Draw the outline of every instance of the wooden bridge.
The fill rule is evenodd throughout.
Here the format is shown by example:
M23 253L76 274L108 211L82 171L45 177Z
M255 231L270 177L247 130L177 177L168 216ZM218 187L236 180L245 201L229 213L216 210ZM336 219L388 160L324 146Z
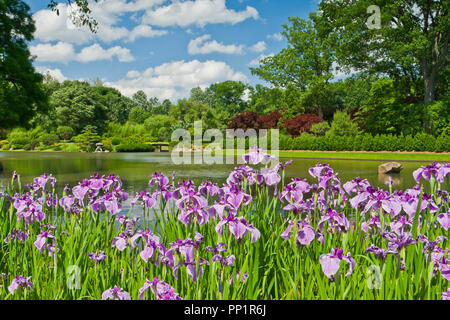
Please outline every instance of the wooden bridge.
M152 145L159 148L159 152L169 152L169 144L167 143L161 143L157 142L159 143L151 143L151 145ZM162 146L163 147L167 147L167 149L163 150Z

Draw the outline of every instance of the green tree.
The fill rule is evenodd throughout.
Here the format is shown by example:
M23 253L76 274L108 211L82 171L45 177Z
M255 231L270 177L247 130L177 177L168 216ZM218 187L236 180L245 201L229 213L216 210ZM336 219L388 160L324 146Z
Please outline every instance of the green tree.
M160 141L166 141L170 138L170 134L177 124L177 121L171 117L166 115L155 115L157 116L147 118L144 123L145 128L149 132L152 137L156 137Z
M330 130L326 131L326 134L332 136L355 136L359 133L359 129L357 124L351 120L349 115L343 111L336 111L334 114L333 119L331 123Z
M59 137L65 141L66 141L73 137L74 131L71 127L67 126L59 126L56 131Z
M132 97L132 100L134 107L140 107L143 111L147 112L151 112L152 107L152 103L150 103L147 96L144 91L140 90L139 91L135 93Z
M310 20L301 19L297 17L289 17L290 25L283 25L282 35L285 36L288 42L288 47L284 49L279 53L273 56L263 59L260 66L255 68L250 68L251 72L277 87L283 88L287 88L289 85L303 92L304 104L313 109L322 119L324 107L330 104L330 95L329 82L332 77L332 72L333 57L332 44L330 40L319 37L318 31L315 25L316 15L310 13Z
M35 26L27 4L20 0L2 0L0 3L0 127L5 128L9 128L20 125L28 127L28 123L37 112L45 112L48 110L47 98L42 82L43 76L36 72L32 64L32 60L27 43L33 40L33 34L35 30Z
M100 134L106 129L106 124L108 120L108 111L106 106L102 105L94 89L87 82L73 81L64 81L59 89L54 92L50 97L50 103L53 109L51 119L52 117L53 127L66 125L72 127L77 135L87 126L95 126Z
M124 96L116 89L108 87L100 86L93 86L92 88L95 95L96 99L100 105L104 106L105 110L106 110L107 120L123 124L127 121L129 116L132 104L132 100Z
M206 91L206 96L212 96L212 104L208 100L209 105L216 109L227 111L231 117L232 116L242 112L248 107L247 102L243 99L247 86L243 83L239 81L233 81L229 80L218 83L212 84ZM202 100L201 103L205 103Z
M80 149L84 151L91 152L95 150L96 143L100 142L101 140L100 136L99 136L94 132L88 129L83 131L84 132L79 135L75 136L74 139L77 144L80 148Z
M335 47L338 64L348 70L351 68L377 74L386 74L398 81L407 81L407 88L414 88L412 94L419 95L423 88L422 98L426 102L431 102L435 100L436 88L440 77L449 64L448 44L450 37L449 1L419 0L401 0L397 1L385 0L362 0L358 1L340 0L322 0L319 6L320 17L318 27L322 39L331 39ZM376 11L367 13L370 6L374 9L380 11L380 20L376 21ZM422 87L417 86L422 81ZM379 22L378 26L372 22Z
M131 109L128 119L131 123L139 124L143 124L146 119L150 116L150 113L143 110L141 107L137 106Z

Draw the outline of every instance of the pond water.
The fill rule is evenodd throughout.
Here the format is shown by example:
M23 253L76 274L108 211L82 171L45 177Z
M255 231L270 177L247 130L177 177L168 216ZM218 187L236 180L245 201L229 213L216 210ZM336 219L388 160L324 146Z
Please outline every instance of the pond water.
M190 164L177 165L173 163L169 153L88 153L34 152L0 152L0 165L3 169L0 173L0 185L8 184L14 169L21 177L22 185L31 182L33 178L45 173L51 173L57 180L57 188L60 192L67 183L71 188L84 178L88 178L95 172L107 175L113 173L120 176L125 190L129 193L131 199L137 192L147 188L149 180L154 172L161 172L170 177L174 171L176 182L191 178L197 185L207 179L222 184L226 180L231 170L240 165L234 164L210 165L204 164L200 165ZM343 183L357 177L365 178L374 186L387 189L386 183L389 176L378 174L378 167L383 161L336 160L314 159L302 159L296 158L286 170L286 182L295 177L305 178L312 183L312 179L307 170L319 163L328 163L338 175ZM411 172L423 165L429 164L429 162L406 162L399 161L404 166L400 174L391 175L395 189L406 189L416 185ZM284 163L290 158L281 158ZM124 208L128 207L128 202Z

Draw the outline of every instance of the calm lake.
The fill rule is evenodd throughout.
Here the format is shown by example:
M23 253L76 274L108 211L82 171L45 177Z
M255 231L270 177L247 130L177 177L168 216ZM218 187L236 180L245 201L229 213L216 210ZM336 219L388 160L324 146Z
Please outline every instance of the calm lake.
M170 153L72 153L50 152L46 153L40 152L0 152L0 167L4 167L0 174L0 185L8 184L14 169L21 177L22 185L31 182L33 178L45 173L51 173L57 180L57 189L62 190L67 183L71 188L84 178L88 178L95 172L107 175L113 173L120 176L125 190L129 193L131 199L137 192L147 188L149 180L154 172L161 172L170 177L174 171L176 182L185 179L192 179L197 185L207 179L221 185L226 179L231 171L239 165L235 164L211 165L175 165L172 161ZM365 178L374 186L386 189L387 175L378 175L378 167L384 161L331 160L319 159L296 159L286 170L287 183L294 177L306 178L310 182L314 181L307 171L318 163L327 163L338 173L342 183L357 177ZM412 187L416 184L412 175L413 171L423 165L429 164L429 162L400 162L404 168L400 174L391 175L395 189L403 189ZM290 158L281 158L284 163ZM125 208L129 207L127 202Z

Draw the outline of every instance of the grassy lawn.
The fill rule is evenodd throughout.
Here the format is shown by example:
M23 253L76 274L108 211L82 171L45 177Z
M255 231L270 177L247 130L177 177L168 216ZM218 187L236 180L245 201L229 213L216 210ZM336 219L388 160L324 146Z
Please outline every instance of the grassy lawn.
M364 152L342 151L280 151L278 155L282 158L304 158L327 159L341 159L364 160L402 161L422 161L426 162L430 161L450 161L450 153L404 152ZM237 150L237 154L244 154L245 150Z
M280 151L280 157L310 158L356 159L371 160L399 160L405 161L406 160L415 161L450 161L450 153L427 153L387 152L347 152L341 151L337 152L329 151L320 152L314 151Z

